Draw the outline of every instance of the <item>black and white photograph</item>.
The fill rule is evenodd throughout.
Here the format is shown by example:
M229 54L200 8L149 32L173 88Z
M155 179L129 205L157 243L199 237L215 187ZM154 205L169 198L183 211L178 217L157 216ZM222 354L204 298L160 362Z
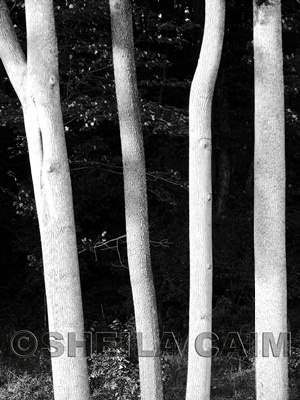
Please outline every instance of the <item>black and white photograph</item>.
M300 0L0 0L0 400L300 400Z

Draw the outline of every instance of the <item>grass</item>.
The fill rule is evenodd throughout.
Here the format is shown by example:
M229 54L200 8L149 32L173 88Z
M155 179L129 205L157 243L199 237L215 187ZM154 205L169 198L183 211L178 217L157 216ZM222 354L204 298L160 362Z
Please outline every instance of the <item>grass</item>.
M0 362L0 400L53 400L53 396L50 364L49 360L41 357L32 357L32 359L25 360L2 356ZM119 350L113 358L102 354L94 354L88 359L91 396L93 400L103 399L110 400L134 400L139 399L138 365L130 360ZM255 377L253 361L231 357L215 357L212 361L212 377L211 400L239 399L248 400L255 400ZM185 395L187 364L187 356L165 356L162 361L165 396L165 400L183 400ZM294 348L290 360L290 400L299 400L300 350Z

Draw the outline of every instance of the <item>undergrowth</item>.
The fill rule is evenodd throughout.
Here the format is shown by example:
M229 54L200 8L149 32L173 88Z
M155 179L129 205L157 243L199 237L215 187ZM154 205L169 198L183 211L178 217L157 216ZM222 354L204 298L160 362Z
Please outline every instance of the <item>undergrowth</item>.
M139 389L138 364L134 358L130 357L124 349L116 346L111 352L92 354L88 359L89 380L92 400L140 400ZM36 355L26 360L13 358L13 356L5 357L0 354L0 400L53 400L53 395L50 360L44 357ZM229 357L213 357L212 362L212 377L211 400L239 399L248 400L255 400L255 376L253 359L249 359ZM179 354L162 356L162 369L164 386L165 400L181 400L185 398L187 368L187 354ZM299 346L293 347L289 361L290 387L290 400L298 399L300 371L300 355Z

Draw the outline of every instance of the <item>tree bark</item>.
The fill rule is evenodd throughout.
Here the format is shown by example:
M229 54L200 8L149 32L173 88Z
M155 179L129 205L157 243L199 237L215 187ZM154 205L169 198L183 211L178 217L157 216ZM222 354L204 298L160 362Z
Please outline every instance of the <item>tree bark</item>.
M189 146L189 182L190 198L189 202L190 214L190 295L188 373L187 382L186 400L210 400L211 368L210 345L204 340L203 350L207 352L207 356L199 355L199 350L196 339L199 334L206 332L211 332L212 326L212 197L211 170L211 111L213 94L222 51L225 17L225 0L206 0L205 30L198 64L191 87L189 110L190 125L189 130L190 139Z
M287 299L286 276L285 221L285 143L284 120L284 96L283 73L281 19L281 4L280 0L260 2L254 1L254 60L255 82L255 144L254 167L254 237L255 259L255 329L257 336L258 355L256 359L256 387L257 399L276 399L284 400L288 399L288 361L282 350L279 357L274 356L271 350L269 356L263 356L262 349L262 334L270 331L277 343L280 332L287 332Z
M159 333L156 300L150 258L148 215L145 166L143 142L138 96L134 56L131 9L130 0L110 0L112 30L113 60L121 139L124 181L128 261L135 313L136 327L137 332L142 334L142 342L138 342L141 395L142 400L158 400L163 399L163 393L161 371L161 365L159 355ZM150 351L149 355L141 354L144 350Z
M84 346L76 349L76 356L68 355L68 333L75 332L77 341L84 341L84 329L82 303L71 184L60 102L58 68L58 53L54 20L53 2L46 0L25 0L27 36L27 63L15 35L5 2L0 0L0 55L9 77L22 104L38 218L41 238L48 314L49 331L60 333L63 337L64 353L58 357L51 357L55 400L89 400L89 391L87 369Z

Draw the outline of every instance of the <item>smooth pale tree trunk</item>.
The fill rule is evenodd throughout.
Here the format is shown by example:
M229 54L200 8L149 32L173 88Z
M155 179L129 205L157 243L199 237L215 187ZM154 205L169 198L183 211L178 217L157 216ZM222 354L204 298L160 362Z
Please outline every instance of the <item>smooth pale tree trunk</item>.
M17 41L5 2L0 0L0 55L9 77L22 104L27 138L42 247L49 327L49 332L56 332L63 336L64 351L62 355L51 359L55 400L89 400L89 388L84 346L76 349L76 357L72 352L72 348L68 352L68 333L75 333L77 341L84 341L83 315L77 250L71 185L60 101L58 67L58 53L54 21L53 2L48 0L25 0L27 36L27 62Z
M159 346L159 333L156 300L150 257L148 217L145 165L143 141L138 96L134 55L131 6L129 0L110 0L112 31L113 59L116 90L120 128L123 165L126 221L127 246L129 269L134 306L137 333L142 335L142 340L138 344L140 381L141 389L141 400L158 400L163 399L163 394L160 359L158 354ZM148 355L144 351L149 351Z
M198 335L206 332L210 333L212 328L212 194L211 171L211 114L213 94L221 56L223 43L225 16L225 0L207 0L205 4L205 30L198 64L191 87L189 109L189 206L190 212L189 216L190 232L190 286L189 331L188 372L187 381L186 400L210 400L211 366L210 347L211 343L209 339L204 340L201 345L200 338L196 340Z
M286 277L285 222L285 143L284 120L284 96L281 21L281 4L280 0L274 0L258 5L254 0L254 60L255 82L255 145L254 168L254 236L255 258L255 330L257 334L258 357L256 357L256 399L288 400L288 361L282 350L280 357L274 357L272 352L267 356L262 354L262 334L268 332L272 333L276 343L280 332L287 333L287 300Z

